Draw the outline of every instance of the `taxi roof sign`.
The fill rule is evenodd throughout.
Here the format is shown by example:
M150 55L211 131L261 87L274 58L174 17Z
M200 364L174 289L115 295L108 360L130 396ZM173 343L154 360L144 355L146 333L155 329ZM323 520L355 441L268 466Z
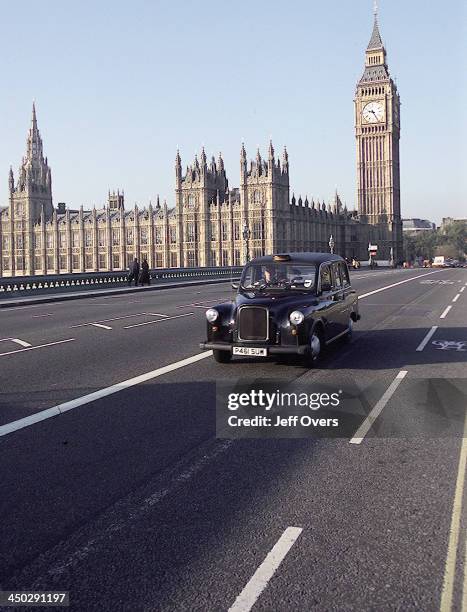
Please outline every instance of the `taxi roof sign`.
M290 255L288 254L277 254L273 256L273 261L280 261L278 262L290 261L291 259Z

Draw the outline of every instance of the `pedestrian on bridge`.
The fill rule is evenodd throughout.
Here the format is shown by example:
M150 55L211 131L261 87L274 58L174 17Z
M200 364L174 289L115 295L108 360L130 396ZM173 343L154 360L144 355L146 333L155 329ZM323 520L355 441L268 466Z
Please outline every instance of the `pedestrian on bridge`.
M128 281L128 285L131 286L132 279L137 287L138 283L140 270L140 266L138 260L135 258L129 269Z
M141 264L141 268L140 281L141 285L147 284L148 285L150 284L150 280L149 265L146 259L146 257Z

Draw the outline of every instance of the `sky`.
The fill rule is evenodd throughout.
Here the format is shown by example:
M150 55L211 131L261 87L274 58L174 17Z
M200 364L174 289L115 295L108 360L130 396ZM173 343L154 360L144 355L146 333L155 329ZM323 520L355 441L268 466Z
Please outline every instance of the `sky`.
M126 206L146 205L158 195L174 206L174 160L178 146L184 169L204 145L208 157L223 152L230 187L239 186L239 154L243 139L249 159L255 156L258 145L265 156L270 137L279 153L286 144L289 153L291 194L330 200L336 188L349 209L356 205L356 170L353 101L356 84L363 71L364 54L373 26L373 0L337 0L333 2L310 0L201 1L140 0L20 1L0 0L0 54L1 60L0 137L0 206L8 203L8 169L11 164L16 174L24 151L33 98L36 102L38 122L52 173L54 202L65 202L71 207L104 206L109 189L124 189ZM379 27L387 51L390 74L395 78L401 97L401 216L426 218L439 223L443 216L467 216L467 13L461 0L446 3L421 0L379 0Z

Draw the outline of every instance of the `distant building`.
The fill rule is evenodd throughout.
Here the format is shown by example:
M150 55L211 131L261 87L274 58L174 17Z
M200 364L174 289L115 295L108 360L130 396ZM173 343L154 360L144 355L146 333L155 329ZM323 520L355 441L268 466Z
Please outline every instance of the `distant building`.
M402 219L403 232L412 233L417 233L427 231L432 231L436 229L436 224L430 221L424 219L414 218L409 219Z
M336 252L365 259L368 242L374 240L373 226L359 222L356 212L348 211L336 193L330 204L289 195L289 153L284 149L281 159L276 157L272 142L269 146L267 159L263 160L258 150L255 159L248 164L244 146L240 151L240 187L230 189L222 157L208 163L204 150L183 173L179 152L175 159L175 207L169 209L166 203L125 209L123 192L109 192L107 205L99 209L70 209L61 201L56 208L52 205L51 171L43 154L42 140L38 128L35 107L28 135L26 154L22 161L16 183L11 168L9 176L10 205L0 211L0 275L5 276L119 270L126 269L135 258L147 259L151 268L242 265L247 259L267 253L282 251L327 251L332 234Z
M241 265L250 258L281 251L328 251L331 235L334 243L334 252L350 258L368 259L368 243L378 245L378 259L401 261L402 255L399 180L399 95L387 68L386 55L375 16L373 31L366 53L364 74L358 83L355 98L357 153L358 211L348 211L336 192L331 202L327 203L307 197L290 197L288 152L277 157L271 141L265 160L258 149L254 160L248 162L243 144L240 153L240 186L230 188L222 156L208 162L204 149L184 173L178 150L175 161L175 207L169 208L166 203L125 209L123 192L109 192L107 205L100 208L70 210L62 201L55 209L52 202L51 170L45 157L34 105L26 150L16 181L11 168L9 175L9 205L0 210L0 276L122 270L127 268L135 257L141 260L146 258L151 268Z

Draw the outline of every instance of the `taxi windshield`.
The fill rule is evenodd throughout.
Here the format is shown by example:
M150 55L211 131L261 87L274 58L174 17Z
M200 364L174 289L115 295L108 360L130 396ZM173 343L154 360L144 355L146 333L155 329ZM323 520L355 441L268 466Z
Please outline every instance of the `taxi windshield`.
M261 291L270 289L287 290L313 291L315 287L316 266L311 264L279 263L272 263L257 264L253 263L246 266L242 274L241 287L246 290Z

